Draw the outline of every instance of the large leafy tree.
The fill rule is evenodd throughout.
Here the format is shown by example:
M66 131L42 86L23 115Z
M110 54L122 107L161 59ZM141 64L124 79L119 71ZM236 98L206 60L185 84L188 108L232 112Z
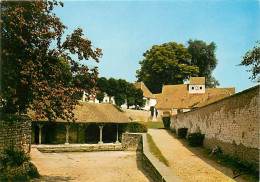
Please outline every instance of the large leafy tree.
M92 59L98 62L99 58L102 54L100 48L92 49L91 41L83 37L83 30L79 28L75 30L72 34L67 36L64 42L61 41L66 27L53 12L53 8L59 4L63 7L63 3L54 1L1 1L1 21L1 63L2 71L1 80L2 86L0 99L2 103L4 112L11 113L25 113L30 109L35 111L37 120L46 117L50 120L55 120L57 117L69 120L74 120L72 111L77 103L77 98L73 97L75 94L84 90L88 93L95 92L95 88L91 88L86 85L81 88L75 86L69 81L72 75L82 75L89 79L92 83L95 83L95 79L98 73L97 68L90 69L85 65L73 59L70 54L75 54L78 60L87 60ZM55 43L56 47L52 48Z
M137 75L138 81L143 81L152 93L160 93L161 91L162 85L169 84L181 84L187 79L191 76L197 76L199 72L199 68L195 65L191 65L191 56L187 50L184 45L174 42L168 42L170 43L165 43L161 45L154 45L151 49L146 51L143 55L145 58L138 63L141 64L141 69L137 71Z
M191 65L196 66L199 68L199 72L198 76L207 78L206 79L206 87L215 87L219 85L219 83L212 75L213 70L216 68L217 62L216 56L215 54L216 46L214 42L212 42L209 44L208 44L201 40L189 40L188 43L188 47L187 49L188 51L191 55Z
M239 65L242 66L248 66L252 68L248 70L246 71L252 72L252 76L250 77L249 78L254 81L260 82L260 76L259 78L260 68L260 46L258 46L260 45L256 46L251 50L250 50L244 55L243 59ZM258 44L260 44L260 40L259 40L255 42Z

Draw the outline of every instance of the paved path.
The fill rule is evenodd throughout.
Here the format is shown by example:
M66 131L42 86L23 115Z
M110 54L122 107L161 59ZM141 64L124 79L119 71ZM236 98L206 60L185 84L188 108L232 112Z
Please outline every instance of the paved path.
M149 132L152 136L154 141L165 157L169 161L169 166L174 173L179 176L182 181L187 182L230 182L235 181L229 177L217 170L213 167L197 156L185 147L184 147L182 143L175 139L165 130L161 129L149 129Z
M91 152L82 152L60 153L43 153L39 152L36 148L32 148L31 153L31 157L32 161L38 169L42 177L34 180L35 182L42 181L55 182L60 181L95 182L130 182L134 181L141 182L149 182L149 181L145 174L141 170L141 156L137 155L136 156L136 152L128 151L113 151Z

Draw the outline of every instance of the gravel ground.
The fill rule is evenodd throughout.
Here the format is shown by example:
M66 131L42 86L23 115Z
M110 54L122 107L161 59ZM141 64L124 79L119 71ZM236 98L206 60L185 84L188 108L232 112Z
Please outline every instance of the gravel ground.
M143 182L148 182L149 180L144 172L142 172L140 159L139 154L136 154L136 152L128 151L116 151L94 152L86 152L56 153L43 153L39 152L36 148L32 148L31 152L31 156L32 162L37 166L38 170L41 175L41 179L35 179L36 182L41 181L55 182L60 181L99 182L130 182L134 181Z
M164 156L169 162L169 166L174 173L179 176L182 181L187 182L228 182L235 181L231 178L233 177L233 173L231 169L226 167L222 166L215 161L208 158L208 154L203 154L204 148L193 148L184 146L184 144L169 134L166 130L160 129L149 129L149 132L152 136L154 141ZM242 182L249 181L253 181L246 176L242 176L236 179L236 181Z

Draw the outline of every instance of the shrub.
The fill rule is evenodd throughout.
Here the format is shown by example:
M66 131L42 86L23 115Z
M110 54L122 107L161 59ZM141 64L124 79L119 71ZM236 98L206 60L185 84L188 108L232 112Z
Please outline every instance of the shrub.
M26 156L25 152L21 149L13 147L15 146L10 146L10 147L4 150L3 154L4 154L0 159L1 164L0 175L0 181L27 181L27 172L24 166L22 165L26 162L29 162L30 157Z
M192 133L188 135L188 141L190 146L195 147L199 146L203 146L203 142L205 135L200 133Z
M32 163L30 161L29 165L29 169L28 174L30 177L31 178L39 178L40 176L36 166Z
M179 128L178 130L178 134L181 138L185 138L187 134L188 128Z
M144 133L148 131L148 123L144 122L129 122L131 123L127 123L124 130L132 133Z
M163 123L165 128L168 129L170 128L170 117L163 117L162 120L163 118Z

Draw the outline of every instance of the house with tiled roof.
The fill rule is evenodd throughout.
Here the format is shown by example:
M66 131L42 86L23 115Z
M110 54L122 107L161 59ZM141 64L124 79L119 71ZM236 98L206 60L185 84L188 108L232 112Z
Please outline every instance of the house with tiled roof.
M205 77L190 77L190 84L170 85L164 85L162 89L162 94L156 94L157 103L155 106L160 116L171 116L176 114L180 112L186 112L192 110L190 109L198 108L224 98L229 96L235 94L235 88L205 88Z
M141 89L143 91L144 101L145 99L145 104L143 108L142 109L146 110L150 110L151 107L155 106L156 102L156 98L155 95L150 92L150 91L143 82L136 82L135 84L134 82L134 86L138 89Z

